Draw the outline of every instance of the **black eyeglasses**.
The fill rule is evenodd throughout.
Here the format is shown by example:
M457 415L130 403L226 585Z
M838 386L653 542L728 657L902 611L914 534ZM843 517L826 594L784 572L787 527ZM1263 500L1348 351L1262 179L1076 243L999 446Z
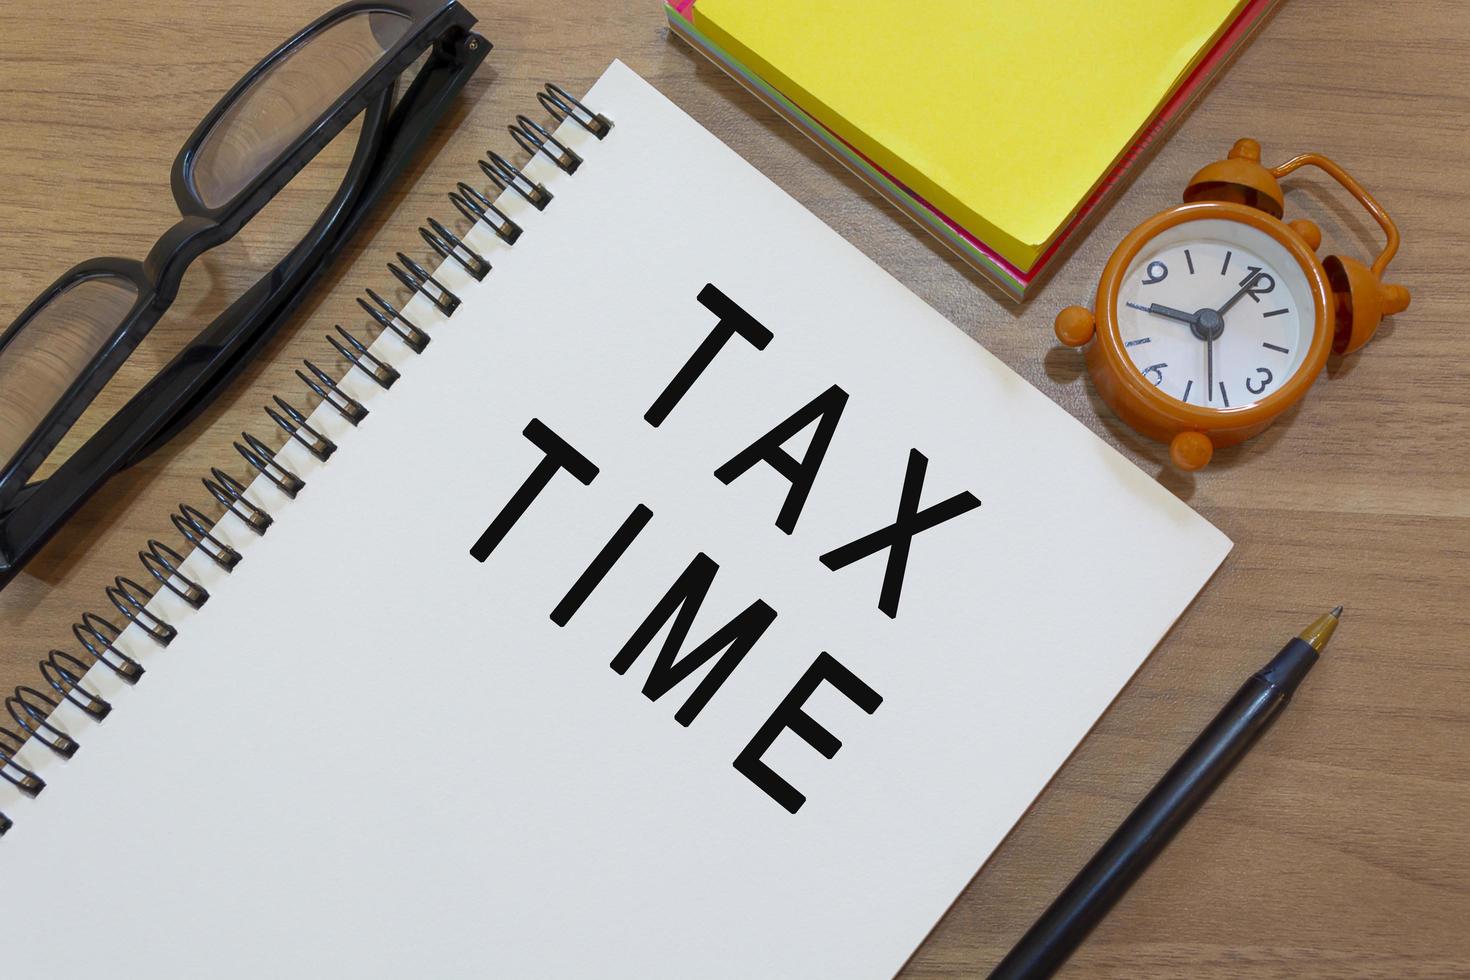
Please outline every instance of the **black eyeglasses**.
M12 580L22 566L110 476L152 453L200 413L283 322L420 147L491 46L470 30L477 19L454 0L360 0L339 5L288 40L248 72L199 124L174 161L171 182L182 219L160 238L144 261L97 257L73 267L38 296L0 338L0 589ZM269 273L224 311L45 479L27 482L173 302L187 267L204 252L230 240L359 114L361 131L343 181L310 231ZM423 56L425 61L395 105L398 78Z

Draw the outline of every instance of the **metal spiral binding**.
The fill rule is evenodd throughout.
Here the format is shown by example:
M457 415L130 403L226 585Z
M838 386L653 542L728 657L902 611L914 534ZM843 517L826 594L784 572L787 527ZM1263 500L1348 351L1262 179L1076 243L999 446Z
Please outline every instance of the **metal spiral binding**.
M540 211L545 209L554 197L541 183L533 182L523 174L521 170L513 166L498 153L490 150L486 160L479 161L479 166L484 174L501 190L513 190L527 202Z
M203 586L186 576L181 570L184 559L177 551L155 539L149 539L147 550L138 552L139 560L147 571L162 584L196 610L202 607L209 597L209 592Z
M130 685L134 683L146 673L142 665L116 647L115 641L122 632L110 622L92 613L85 613L80 622L73 625L73 634L78 641L92 656L95 661L101 663Z
M243 446L239 441L232 444L242 457L290 498L294 499L305 486L305 481L276 461L274 453L258 438L247 432L242 432Z
M85 712L95 720L105 719L112 710L111 704L98 695L86 689L82 684L82 677L88 666L74 656L58 650L52 650L47 658L40 662L40 668L43 676L54 690Z
M463 240L451 232L435 219L428 218L428 227L420 227L420 235L443 259L452 259L477 281L482 280L491 269L490 263L479 253L465 244Z
M16 686L13 694L5 699L4 706L10 716L31 739L38 740L63 758L72 758L80 746L77 741L51 724L47 719L52 711L59 706L58 702L42 692L27 686Z
M129 685L144 676L145 667L117 644L123 630L109 620L88 611L72 628L84 658L54 649L39 663L44 689L19 685L4 701L7 716L19 727L20 735L0 725L0 776L32 798L45 789L45 781L13 757L32 738L64 758L79 750L79 740L49 722L50 714L65 700L93 720L106 719L114 706L82 683L87 671L99 663ZM199 609L211 598L208 588L184 570L185 555L155 538L137 556L148 576L192 609ZM123 575L104 590L113 608L162 647L169 645L179 630L147 607L157 593ZM170 520L189 544L226 573L235 570L243 555L215 532L217 520L182 502ZM488 195L461 181L448 199L472 227L483 223L507 246L515 245L524 231ZM202 482L212 498L258 536L274 524L274 517L246 496L247 484L217 467ZM452 261L473 278L481 281L493 270L488 257L466 242L463 234L430 217L419 233L440 260ZM308 390L353 427L362 423L370 412L337 379L309 359L295 372ZM276 395L264 411L279 428L324 464L338 445L287 400ZM424 297L448 318L461 306L461 299L411 256L399 251L388 269L403 286ZM569 176L580 168L584 159L540 124L521 114L509 129L517 144L533 157L543 153ZM276 451L247 431L233 445L248 464L292 499L305 487L305 481L281 462ZM512 191L540 212L554 199L552 193L493 150L478 165L499 192ZM429 334L378 293L368 288L358 304L382 330L393 332L411 351L421 354L430 342ZM612 122L551 83L537 98L558 124L569 119L600 141L613 129ZM336 352L386 390L400 377L398 370L371 352L369 347L339 325L328 340ZM14 824L0 812L0 836Z
M367 408L360 402L345 393L334 379L309 359L303 359L303 363L311 373L311 378L298 369L295 373L308 387L314 393L333 408L347 421L355 427L369 414Z
M402 314L395 306L384 299L369 287L365 292L371 303L359 296L357 303L381 327L392 331L402 339L407 346L416 353L422 353L427 347L431 340L430 336Z
M449 290L430 273L400 250L396 256L403 267L388 262L388 269L404 286L425 296L446 316L452 316L460 304L460 298Z
M600 113L594 113L578 100L556 84L548 83L544 92L538 94L538 100L546 111L559 122L570 119L600 141L606 137L613 127L612 121Z
M574 174L583 162L582 158L539 124L524 115L518 115L516 124L507 128L518 144L533 158L538 153L545 153L561 170L569 175Z
M240 553L220 540L211 533L214 523L196 509L186 504L179 504L179 513L171 515L171 521L189 543L202 552L226 572L232 571L241 559Z
M472 223L483 223L494 231L506 244L513 245L522 233L522 229L492 202L482 194L466 183L460 181L457 185L457 190L448 194L449 199L465 218ZM491 220L492 213L496 220Z
M25 740L7 728L0 726L0 777L5 779L28 796L35 797L45 788L46 782L33 772L13 760L13 755L25 744Z
M327 335L327 340L339 354L365 373L384 389L390 388L401 376L397 370L371 353L369 348L339 324L334 327L347 342L345 346L337 337Z
M244 496L246 487L242 483L216 467L210 470L214 479L203 478L202 482L206 489L216 500L242 520L256 535L263 535L273 523L273 518L267 513Z
M284 412L286 417L282 417L273 407L266 406L265 411L290 437L302 445L319 461L326 462L336 450L336 444L310 425L305 415L280 396L273 396L273 401Z
M145 608L153 594L130 578L117 576L113 585L106 588L105 593L122 615L139 627L161 646L167 646L177 635L176 629Z

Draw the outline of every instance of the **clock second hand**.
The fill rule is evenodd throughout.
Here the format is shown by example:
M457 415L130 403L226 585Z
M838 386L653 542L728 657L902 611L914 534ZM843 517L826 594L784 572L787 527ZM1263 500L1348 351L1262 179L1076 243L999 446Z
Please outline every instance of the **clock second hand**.
M1213 398L1213 338L1206 340L1207 348L1207 402L1212 402Z

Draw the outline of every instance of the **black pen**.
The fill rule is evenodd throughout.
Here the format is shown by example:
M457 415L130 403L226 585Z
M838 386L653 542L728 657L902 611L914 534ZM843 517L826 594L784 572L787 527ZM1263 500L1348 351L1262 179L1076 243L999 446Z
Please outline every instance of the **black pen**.
M1282 649L1264 668L1252 675L989 976L993 980L1032 980L1052 975L1216 787L1288 701L1335 631L1343 609L1340 605L1318 619Z

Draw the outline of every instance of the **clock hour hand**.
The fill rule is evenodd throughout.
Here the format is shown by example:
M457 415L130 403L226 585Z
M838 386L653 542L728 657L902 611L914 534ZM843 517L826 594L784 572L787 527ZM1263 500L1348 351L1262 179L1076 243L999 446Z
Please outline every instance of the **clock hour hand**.
M1126 306L1151 314L1175 320L1193 325L1196 319L1195 315L1156 303L1146 307L1129 301Z

